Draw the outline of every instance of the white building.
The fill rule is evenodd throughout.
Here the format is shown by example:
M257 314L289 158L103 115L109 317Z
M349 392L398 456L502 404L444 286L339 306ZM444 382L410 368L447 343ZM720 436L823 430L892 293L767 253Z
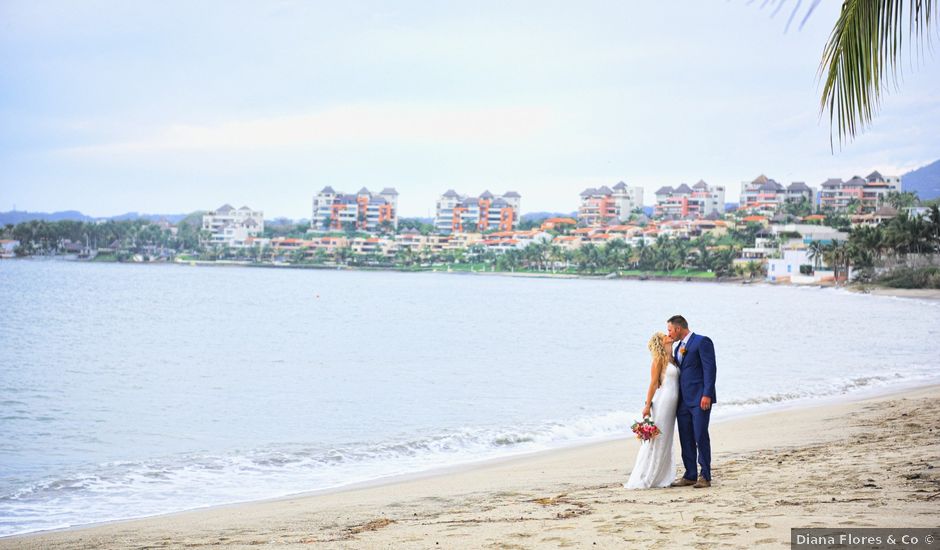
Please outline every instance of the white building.
M375 232L385 227L395 230L398 226L398 213L397 208L398 192L393 188L384 188L380 193L373 193L364 187L355 194L338 193L331 186L326 186L313 198L312 219L311 229L319 231L343 230L351 224L358 230Z
M15 250L21 243L17 240L5 240L0 240L0 258L13 258L15 255Z
M471 232L476 231L484 232L489 230L510 231L517 227L520 221L519 212L521 196L512 190L500 196L495 196L487 190L476 198L459 194L451 189L444 193L437 201L434 223L435 229L441 233Z
M204 244L233 247L237 248L248 246L249 238L258 237L264 230L263 211L255 211L246 206L236 209L226 203L221 207L204 215L202 229L209 232L208 239L203 241Z
M723 214L725 210L725 188L721 186L711 186L702 180L691 187L684 183L675 188L669 186L665 186L656 191L656 203L653 216L680 219L691 219Z
M760 237L755 239L755 245L752 247L746 247L742 249L740 257L735 259L734 262L736 264L752 262L764 263L769 259L778 254L779 250L779 246L772 245L769 239Z
M580 195L581 202L578 213L578 220L583 226L594 227L599 227L618 224L629 220L631 214L634 210L643 206L643 188L638 186L628 186L622 181L610 188L606 186L585 189Z
M770 226L770 232L776 236L783 234L794 233L798 233L802 239L803 243L807 244L813 241L819 241L824 243L839 242L846 241L849 237L848 233L827 226L808 224L775 224Z
M799 284L814 284L831 283L835 281L835 273L820 259L811 259L807 248L791 248L782 250L781 258L767 260L767 273L766 278L769 282Z

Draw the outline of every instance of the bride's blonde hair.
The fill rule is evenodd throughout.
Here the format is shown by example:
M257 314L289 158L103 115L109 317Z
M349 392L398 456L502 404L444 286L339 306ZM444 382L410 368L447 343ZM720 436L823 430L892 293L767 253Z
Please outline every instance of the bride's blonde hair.
M648 348L652 355L655 363L659 366L659 384L661 387L666 371L666 367L670 360L671 353L662 342L666 335L661 332L656 332L650 339L648 343Z

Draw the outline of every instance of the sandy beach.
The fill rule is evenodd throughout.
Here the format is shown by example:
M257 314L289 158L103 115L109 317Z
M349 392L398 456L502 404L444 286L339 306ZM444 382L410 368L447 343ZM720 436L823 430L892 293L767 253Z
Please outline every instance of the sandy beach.
M864 287L864 292L876 295L918 299L935 300L940 300L940 290L936 289L910 289L879 287Z
M861 400L779 411L717 423L712 427L714 484L710 489L679 488L637 491L623 490L640 443L628 439L516 458L465 469L369 487L209 509L0 540L0 548L172 548L281 546L302 548L529 548L574 547L633 548L789 546L790 528L860 526L935 527L940 492L940 385Z

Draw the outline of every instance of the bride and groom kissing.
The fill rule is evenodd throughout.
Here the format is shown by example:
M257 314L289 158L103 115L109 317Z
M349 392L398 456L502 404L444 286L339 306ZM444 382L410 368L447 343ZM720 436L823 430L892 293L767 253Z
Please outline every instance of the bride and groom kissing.
M691 486L695 488L705 488L711 485L711 452L708 428L712 405L716 402L715 386L716 368L714 345L710 338L690 331L686 319L678 314L667 320L667 334L657 333L649 340L648 347L652 355L651 377L642 417L650 417L661 432L659 436L641 445L633 471L624 487L632 489ZM673 432L678 427L682 461L685 471L683 476L673 481L675 462L673 451Z

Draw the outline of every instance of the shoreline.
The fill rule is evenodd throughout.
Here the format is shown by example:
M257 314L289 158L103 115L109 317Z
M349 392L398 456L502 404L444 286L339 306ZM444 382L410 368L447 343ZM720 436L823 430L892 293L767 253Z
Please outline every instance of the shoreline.
M616 489L611 483L626 481L638 443L631 439L619 438L447 467L323 490L270 499L210 507L136 519L114 521L0 538L0 546L71 548L88 544L91 539L106 546L131 547L156 544L156 534L176 545L194 539L208 545L217 530L231 529L235 525L253 525L254 532L274 536L300 520L310 534L331 530L336 521L327 519L342 511L360 519L373 518L358 526L393 516L381 529L357 531L351 525L341 539L385 546L408 545L419 541L405 538L383 538L402 529L390 525L410 523L407 517L392 512L403 507L401 497L420 509L413 517L425 517L419 512L441 499L467 504L467 498L504 501L502 505L532 507L532 501L499 495L523 494L527 491L537 494L577 491L599 491L611 499ZM711 492L724 485L724 465L731 459L756 452L778 453L780 448L797 449L847 435L843 424L887 403L903 403L911 399L940 401L940 384L915 388L895 388L863 395L842 396L837 402L799 406L718 420L712 426L716 483ZM478 536L488 536L487 522L457 523L457 531L471 530ZM767 430L781 428L785 435L767 451ZM793 426L808 422L826 430L813 430L811 437ZM629 496L663 496L674 489L634 492ZM584 469L594 472L584 480L576 473ZM340 542L335 537L330 541L315 536L319 542ZM312 513L318 520L303 520ZM141 535L125 539L139 530ZM754 437L740 437L746 431Z
M940 289L918 288L919 289L898 288L868 285L861 286L845 287L848 291L856 293L889 297L928 300L940 300Z

